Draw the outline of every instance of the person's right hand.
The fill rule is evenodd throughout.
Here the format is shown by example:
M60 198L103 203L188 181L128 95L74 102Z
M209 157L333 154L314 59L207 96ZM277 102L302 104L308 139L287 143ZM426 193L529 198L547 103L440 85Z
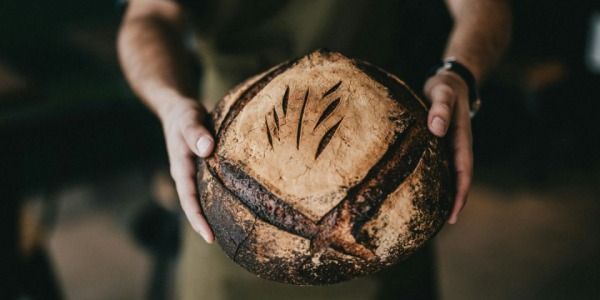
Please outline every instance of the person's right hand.
M175 182L181 206L188 220L195 231L199 234L209 243L214 243L214 236L202 212L199 202L195 179L196 175L195 156L206 157L210 155L214 147L214 140L209 131L202 125L207 115L206 109L195 100L184 98L174 102L167 112L161 116L170 164L170 173Z

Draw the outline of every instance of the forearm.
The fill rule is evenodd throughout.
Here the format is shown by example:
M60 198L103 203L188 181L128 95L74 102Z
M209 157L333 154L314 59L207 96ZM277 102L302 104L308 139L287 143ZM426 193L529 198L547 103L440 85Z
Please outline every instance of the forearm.
M136 7L136 3L132 2L119 33L118 42L118 49L120 61L125 75L133 90L152 111L161 119L170 111L176 101L189 100L194 97L194 87L186 54L183 48L177 8L171 7L159 7L161 14L153 14L149 9Z
M507 0L446 0L451 13L454 19L454 25L443 57L455 57L471 71L478 83L482 81L486 75L498 62L508 47L511 30L511 21L510 6Z

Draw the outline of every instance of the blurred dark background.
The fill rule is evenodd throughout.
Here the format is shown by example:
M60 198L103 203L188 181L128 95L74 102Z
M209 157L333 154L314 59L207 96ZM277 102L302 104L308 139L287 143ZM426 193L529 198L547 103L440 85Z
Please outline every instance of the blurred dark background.
M72 299L139 299L172 293L173 264L176 260L177 211L171 207L172 194L160 124L131 93L120 72L114 46L122 8L110 1L26 1L2 0L0 4L0 226L1 261L0 296L30 295L33 299L65 298ZM441 298L447 299L596 299L600 297L600 244L598 237L600 201L600 3L596 1L550 1L532 0L515 2L513 40L509 54L482 89L483 109L473 121L476 162L476 176L469 204L458 225L444 229L436 239ZM145 227L159 233L160 238L150 235Z

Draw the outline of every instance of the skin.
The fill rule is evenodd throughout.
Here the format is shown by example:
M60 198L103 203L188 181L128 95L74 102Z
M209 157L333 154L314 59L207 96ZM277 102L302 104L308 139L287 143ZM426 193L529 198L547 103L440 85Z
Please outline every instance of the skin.
M182 45L183 15L178 5L169 1L155 1L131 0L119 33L118 42L119 57L126 77L134 91L159 118L163 126L169 158L171 175L174 179L182 208L193 229L209 243L214 243L214 237L202 213L195 184L195 156L208 157L214 148L214 139L202 125L208 112L196 99L194 84ZM446 0L447 4L455 21L451 35L448 41L444 57L454 56L473 73L476 82L480 82L493 66L497 63L508 44L510 29L510 9L506 0ZM453 210L448 220L450 224L456 223L458 215L466 203L473 172L472 135L468 104L468 89L465 82L454 73L443 71L428 79L424 87L424 93L431 103L428 119L429 130L438 137L449 135L452 141L457 179L457 193Z

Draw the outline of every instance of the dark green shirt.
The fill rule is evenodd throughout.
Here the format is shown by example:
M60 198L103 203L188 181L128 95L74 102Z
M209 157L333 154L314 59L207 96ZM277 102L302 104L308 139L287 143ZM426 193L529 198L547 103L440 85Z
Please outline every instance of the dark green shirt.
M202 65L201 98L213 103L221 99L229 89L247 78L286 60L306 54L319 48L325 48L342 53L350 57L368 61L394 73L407 82L417 91L421 91L420 85L428 68L439 60L452 21L442 0L401 0L391 1L345 0L224 0L203 1L195 0L178 0L194 25L199 59Z

